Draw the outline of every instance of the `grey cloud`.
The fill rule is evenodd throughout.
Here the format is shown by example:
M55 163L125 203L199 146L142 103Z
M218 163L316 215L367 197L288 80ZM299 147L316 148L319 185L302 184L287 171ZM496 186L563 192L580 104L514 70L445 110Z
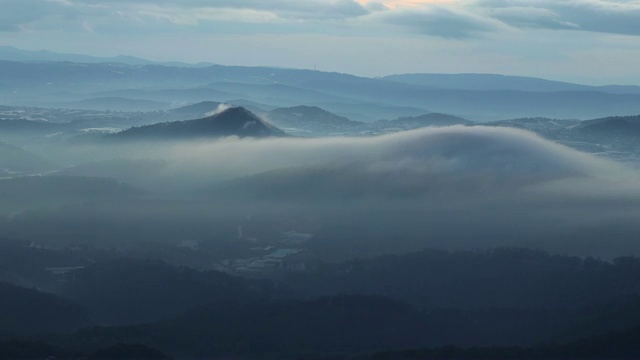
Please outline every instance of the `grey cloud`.
M494 10L491 13L494 17L510 25L517 27L529 27L555 29L575 29L579 28L579 25L562 19L560 15L553 11L548 9L528 7L507 7Z
M533 0L478 0L472 5L488 15L514 27L527 27L557 29L567 29L633 35L640 35L640 1L586 0L565 1Z
M261 12L270 14L266 22L276 19L287 21L298 26L303 26L302 20L340 20L363 17L370 24L384 24L408 29L418 33L448 38L460 39L477 37L487 33L505 31L511 28L536 28L586 31L634 35L640 35L640 1L588 0L561 1L541 0L471 0L438 4L428 4L418 7L388 9L376 1L363 5L353 0L222 0L216 1L194 0L177 1L159 0L5 0L0 2L0 31L16 31L28 24L36 28L79 29L88 23L102 24L116 28L149 25L145 20L158 20L190 25L218 21L207 17L219 10L232 10L238 12L236 18L222 19L229 22L244 23L249 14ZM341 30L347 32L354 31L346 27Z
M447 38L456 38L460 39L476 37L482 33L493 32L504 27L500 22L490 18L479 16L469 12L461 11L457 10L452 7L438 6L431 6L421 10L409 9L386 12L380 15L381 21L394 25L405 27L419 33Z
M632 35L640 35L640 1L590 0L561 1L541 0L474 0L467 2L444 5L427 5L421 9L406 9L385 13L382 19L388 23L405 26L421 33L448 38L465 38L476 37L483 33L503 31L509 28L533 28L563 30L575 30Z
M316 18L344 18L362 16L369 12L362 6L353 0L307 0L303 1L285 0L272 0L268 1L258 0L218 0L214 1L194 0L187 0L178 2L174 1L160 0L98 0L94 1L84 0L73 0L75 4L115 6L126 6L153 5L171 8L194 9L216 9L225 8L255 10L272 12L287 17Z
M127 22L138 23L145 17L146 7L153 6L157 14L163 11L172 16L187 18L197 18L200 11L204 10L227 9L263 11L272 13L281 18L292 20L299 19L342 19L369 14L368 10L353 0L309 0L302 1L280 0L267 1L257 0L226 0L214 1L192 0L178 2L162 0L55 0L6 0L0 2L0 31L12 31L19 30L23 25L33 23L44 27L69 28L75 24L67 22L69 19L82 21L90 20L107 24ZM197 20L191 23L198 24Z
M485 33L505 31L511 28L532 28L562 30L575 30L632 35L640 35L640 1L588 0L563 1L539 0L473 0L468 2L444 4L429 4L419 8L402 9L371 15L382 22L405 27L420 33L447 38L473 38Z
M39 0L5 0L0 3L0 31L18 31L21 26L45 17L52 13L56 13L65 10L60 4Z

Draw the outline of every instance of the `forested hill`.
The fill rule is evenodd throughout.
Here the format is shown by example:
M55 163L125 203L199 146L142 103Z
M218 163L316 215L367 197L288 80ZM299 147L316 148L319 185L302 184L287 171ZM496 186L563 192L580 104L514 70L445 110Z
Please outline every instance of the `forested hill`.
M233 107L208 117L192 120L169 122L132 128L106 137L111 140L158 140L212 138L231 136L261 138L275 136L286 136L283 131L267 123L251 112L241 107Z

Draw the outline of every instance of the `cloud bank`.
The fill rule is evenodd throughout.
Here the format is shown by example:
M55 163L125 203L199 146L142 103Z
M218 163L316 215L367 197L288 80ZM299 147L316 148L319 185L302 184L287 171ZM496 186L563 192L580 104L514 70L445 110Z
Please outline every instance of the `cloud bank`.
M160 24L182 27L198 27L199 31L218 32L228 23L251 23L264 25L257 32L318 32L317 25L327 22L328 26L335 27L337 21L341 22L340 32L344 34L357 33L357 28L364 25L373 31L390 26L406 29L414 33L447 38L463 38L476 37L486 33L534 29L570 30L633 35L640 35L640 1L598 0L555 1L547 0L462 0L440 1L384 1L320 0L297 1L285 0L264 1L252 0L229 0L215 1L187 0L178 2L159 0L6 0L0 4L0 31L29 31L64 28L70 30L75 27L78 31L115 31L118 26L141 31Z
M140 204L141 211L126 210L127 221L139 217L156 221L155 216L177 222L181 219L204 218L232 224L249 214L262 221L313 224L308 231L318 233L319 246L335 246L339 253L355 247L367 255L389 252L412 251L428 247L452 249L485 248L500 246L531 247L572 254L609 257L640 253L638 218L640 214L640 185L638 173L619 164L552 143L526 131L505 128L456 126L447 128L417 130L371 138L269 139L254 140L231 138L200 143L162 142L75 147L68 149L71 154L81 154L88 159L101 158L105 161L71 168L63 174L112 177L143 189L156 191L153 196L190 199L185 202L157 202L151 207Z
M454 126L445 128L416 130L369 138L316 138L308 139L284 138L259 140L230 138L207 142L192 143L174 142L144 142L136 144L126 144L90 146L79 149L73 146L69 153L85 155L84 159L73 159L78 162L94 159L112 160L116 159L161 160L170 164L163 171L166 178L175 180L179 183L185 179L192 180L190 187L209 185L239 177L250 176L269 171L286 168L356 164L365 164L368 169L379 174L383 172L409 174L420 179L433 175L461 176L471 174L479 174L506 179L522 179L526 184L566 178L576 178L610 180L628 178L633 183L634 173L618 164L591 156L551 142L525 131L507 128ZM116 174L112 176L125 178L126 174Z

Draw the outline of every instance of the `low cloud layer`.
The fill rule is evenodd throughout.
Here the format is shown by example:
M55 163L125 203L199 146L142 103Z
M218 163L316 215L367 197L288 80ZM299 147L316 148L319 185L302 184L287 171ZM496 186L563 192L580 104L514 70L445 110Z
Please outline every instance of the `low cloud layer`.
M505 128L457 127L418 130L370 138L272 139L257 140L229 138L198 143L170 142L86 146L67 149L70 155L103 160L67 169L61 174L112 177L148 191L151 199L181 199L177 201L134 202L125 204L126 211L116 207L111 216L105 208L103 218L180 224L203 220L202 232L214 231L213 224L224 223L233 225L249 214L268 223L307 224L309 232L318 232L318 246L335 246L338 253L357 247L365 254L418 250L427 247L453 249L504 246L530 247L571 254L610 257L640 253L638 218L640 214L640 189L638 172L620 164L577 151L545 140L529 132Z
M417 130L370 138L337 138L305 139L285 138L257 140L230 138L200 143L184 143L180 142L107 145L103 147L71 148L71 154L84 154L87 158L73 160L79 162L95 159L112 160L116 159L159 160L167 162L162 175L179 182L191 183L190 187L209 185L236 178L284 168L342 165L351 163L364 164L373 172L411 174L416 177L427 177L431 174L445 174L452 176L479 174L502 178L526 179L540 181L573 178L603 179L610 180L629 177L634 174L618 164L591 156L548 141L526 131L505 128L456 126L445 128ZM127 173L112 176L126 178Z

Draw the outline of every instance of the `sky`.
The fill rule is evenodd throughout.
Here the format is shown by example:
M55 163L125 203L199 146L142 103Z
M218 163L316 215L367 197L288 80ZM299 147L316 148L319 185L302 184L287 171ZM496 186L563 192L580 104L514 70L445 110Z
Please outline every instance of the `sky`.
M342 72L365 76L379 76L402 73L493 73L539 77L590 84L640 84L640 0L180 0L0 0L0 44L30 50L45 50L101 56L131 55L159 61L208 62L227 65L276 66Z

